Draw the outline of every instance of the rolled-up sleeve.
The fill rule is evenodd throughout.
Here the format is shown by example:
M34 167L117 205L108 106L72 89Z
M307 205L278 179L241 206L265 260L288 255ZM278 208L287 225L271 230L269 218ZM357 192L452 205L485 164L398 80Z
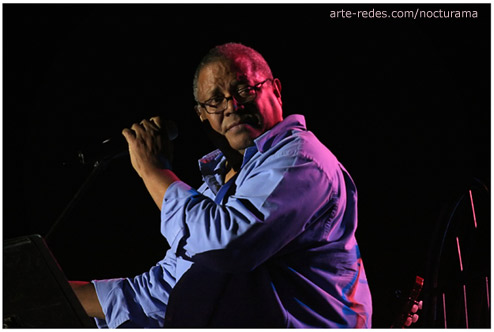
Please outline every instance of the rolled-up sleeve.
M105 320L97 319L96 322L99 327L107 327L111 328L124 327L162 327L164 322L164 318L168 301L169 295L176 282L175 273L176 257L170 249L164 259L154 266L147 272L132 278L124 278L101 280L93 280L97 295L105 316Z

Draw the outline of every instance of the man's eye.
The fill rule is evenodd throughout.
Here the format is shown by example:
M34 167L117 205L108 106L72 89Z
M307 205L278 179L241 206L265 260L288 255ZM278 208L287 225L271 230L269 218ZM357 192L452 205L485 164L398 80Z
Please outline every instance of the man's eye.
M224 99L224 97L221 97L217 96L219 97L214 97L210 99L205 103L212 106L216 106L222 103Z
M242 97L247 97L253 94L254 92L252 87L247 87L245 88L239 89L237 90L237 94Z

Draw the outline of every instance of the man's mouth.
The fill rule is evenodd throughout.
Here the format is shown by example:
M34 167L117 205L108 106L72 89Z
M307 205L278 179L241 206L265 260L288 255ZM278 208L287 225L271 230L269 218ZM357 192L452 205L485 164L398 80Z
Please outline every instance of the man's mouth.
M230 124L225 131L225 133L226 133L233 129L244 125L244 123L242 122L235 122L237 123Z
M253 118L246 118L239 121L237 121L227 126L226 131L225 129L225 134L228 132L237 128L239 129L245 126L250 126L254 128L256 128L259 124L257 119Z

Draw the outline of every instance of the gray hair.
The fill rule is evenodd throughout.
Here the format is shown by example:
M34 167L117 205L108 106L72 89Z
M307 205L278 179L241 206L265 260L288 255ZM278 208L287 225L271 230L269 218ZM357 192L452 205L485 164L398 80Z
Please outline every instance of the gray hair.
M255 50L240 43L227 43L225 44L219 45L209 50L209 51L202 59L196 69L193 80L193 92L195 100L197 101L198 76L202 69L207 65L214 62L224 60L233 60L236 56L241 55L251 60L254 71L266 78L272 78L272 73L270 68L266 61L260 53Z

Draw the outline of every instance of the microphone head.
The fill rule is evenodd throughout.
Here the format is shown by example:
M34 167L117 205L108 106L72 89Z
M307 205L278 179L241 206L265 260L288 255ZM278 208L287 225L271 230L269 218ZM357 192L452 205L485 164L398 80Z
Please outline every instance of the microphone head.
M169 140L171 141L175 140L178 136L178 128L174 120L166 120L165 123L165 131L167 135Z

